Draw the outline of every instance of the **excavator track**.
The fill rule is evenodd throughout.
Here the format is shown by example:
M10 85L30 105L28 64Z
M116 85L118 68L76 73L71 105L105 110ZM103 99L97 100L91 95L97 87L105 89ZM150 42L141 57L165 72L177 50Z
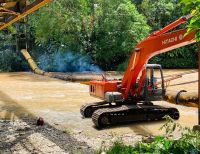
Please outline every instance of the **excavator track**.
M99 109L104 108L112 107L113 106L108 103L103 101L102 102L98 102L85 104L80 108L80 112L83 117L88 118L92 117L93 112Z
M175 119L179 119L179 111L175 108L171 108L154 105L123 105L119 107L109 108L105 108L99 109L94 112L92 116L92 119L96 127L101 128L109 126L114 125L121 123L130 122L147 121L151 121L162 120L165 115L169 115L171 118Z

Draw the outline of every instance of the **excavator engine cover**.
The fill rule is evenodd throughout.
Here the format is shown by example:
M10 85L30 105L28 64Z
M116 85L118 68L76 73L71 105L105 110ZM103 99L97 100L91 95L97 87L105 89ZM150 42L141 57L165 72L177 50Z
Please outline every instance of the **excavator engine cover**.
M90 84L90 95L100 98L104 100L105 98L105 93L108 92L117 92L117 85L121 82L114 80L112 81L91 81Z

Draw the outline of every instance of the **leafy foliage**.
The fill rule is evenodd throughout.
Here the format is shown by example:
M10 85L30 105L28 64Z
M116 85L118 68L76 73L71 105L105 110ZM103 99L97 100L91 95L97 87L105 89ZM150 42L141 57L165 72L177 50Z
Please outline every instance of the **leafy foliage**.
M176 140L167 139L167 138L161 136L157 136L152 143L144 143L142 142L137 144L135 147L131 146L124 145L122 142L116 142L113 146L113 147L109 149L106 153L107 154L119 154L117 153L124 154L136 154L140 153L147 154L153 153L160 154L170 154L168 153L177 154L181 154L179 153L186 154L190 153L197 154L198 154L199 150L200 150L198 146L200 146L199 143L199 133L195 132L191 132L182 136L180 139Z
M116 153L125 154L133 154L144 153L148 154L152 153L161 154L169 154L167 153L175 154L179 154L181 153L186 154L190 153L197 154L200 152L200 133L197 131L193 131L188 128L184 128L179 124L174 122L174 120L169 117L165 117L166 119L166 123L161 128L166 130L166 135L164 136L156 136L153 141L149 143L144 141L138 143L134 146L128 146L123 143L124 142L119 141L115 142L113 146L106 151L106 154L118 154ZM174 140L170 138L170 137L175 130L177 130L177 129L182 132L182 136L178 139Z
M198 49L196 45L193 44L186 47L184 47L177 49L174 51L159 55L155 57L150 60L150 63L155 63L162 64L163 67L164 65L164 68L197 68L198 66Z
M21 71L28 70L28 66L21 55L18 53L13 51L16 50L15 41L15 40L12 34L13 34L15 30L11 27L10 26L8 31L1 31L0 34L0 72L3 71Z
M51 2L45 7L30 16L28 20L28 26L29 44L31 53L39 63L39 58L43 55L53 55L58 52L63 52L63 54L69 51L73 52L73 54L81 55L92 58L92 64L98 65L104 70L115 70L124 71L127 67L129 59L134 47L141 39L145 37L151 32L162 28L181 16L183 15L182 10L184 5L186 14L192 10L196 13L189 25L188 32L194 29L198 29L199 23L199 1L183 0L181 4L179 0L119 0L95 0L81 0L77 1L71 0L57 0ZM177 50L156 56L151 59L149 63L159 63L165 68L192 68L197 67L197 46L190 46L177 49ZM10 71L15 70L11 65L19 64L22 60L19 54L15 52L15 48L10 48L4 43L0 43L0 51L7 51L2 53L2 65L0 66L1 70L5 70ZM16 29L12 26L8 28L9 33L13 34L17 34ZM22 70L27 67L23 62L22 65L18 65L18 70ZM11 44L15 45L15 37L13 36ZM200 34L197 32L197 39ZM51 64L50 62L48 67L51 68ZM7 31L4 35L9 35ZM4 49L9 49L9 52Z
M197 32L196 34L196 38L199 42L200 38L200 34L199 30L200 26L200 1L198 0L182 0L181 2L183 3L185 7L184 8L184 12L191 12L189 13L193 15L193 16L189 24L188 29L188 33L189 33L194 30L198 31Z
M177 11L177 10L180 6L178 1L176 0L153 0L155 1L147 0L143 0L139 7L139 8L143 14L147 17L148 23L153 29L154 31L159 29L162 28L170 23L176 19L176 18L181 16L182 15L181 11Z
M148 21L148 23L152 28L154 31L162 28L184 15L182 12L183 6L178 0L157 0L153 1L149 0L144 0L138 5L138 9L139 9L141 13L145 15ZM197 53L198 51L196 45L191 45L193 46L179 48L171 52L169 52L153 57L150 61L150 63L156 63L160 64L165 68L193 68L198 66L198 58ZM184 26L178 27L181 28L186 27L186 25L182 25Z
M57 0L51 4L32 16L29 21L31 27L34 31L37 44L47 44L51 43L59 45L63 45L69 50L85 53L93 58L93 60L105 69L116 69L117 65L124 62L129 57L134 46L143 38L148 34L150 29L146 22L145 17L139 14L134 4L129 0L124 0L120 1L116 0L112 0L108 1L104 0L93 1L91 0L71 1Z

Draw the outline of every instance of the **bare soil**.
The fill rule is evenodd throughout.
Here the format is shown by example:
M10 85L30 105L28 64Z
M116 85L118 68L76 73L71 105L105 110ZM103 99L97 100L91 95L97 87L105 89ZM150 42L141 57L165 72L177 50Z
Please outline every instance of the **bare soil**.
M36 120L25 119L21 120L16 120L12 121L8 120L1 120L0 123L1 130L0 131L0 153L4 154L5 153L18 153L22 154L27 153L57 153L61 154L68 153L93 153L94 151L84 142L80 142L78 141L74 138L67 132L56 129L48 124L47 123L43 126L36 126L35 121Z

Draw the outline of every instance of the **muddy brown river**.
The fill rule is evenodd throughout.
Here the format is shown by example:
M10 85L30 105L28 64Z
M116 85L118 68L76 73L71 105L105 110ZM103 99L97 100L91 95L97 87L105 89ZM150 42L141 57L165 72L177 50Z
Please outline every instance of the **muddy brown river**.
M93 149L97 149L102 145L109 145L113 141L121 139L127 143L132 144L142 139L142 137L150 135L157 135L162 134L165 132L158 129L165 123L163 121L159 122L135 123L119 126L112 127L101 130L95 129L91 119L83 119L79 112L81 105L87 103L99 101L99 99L91 97L88 92L88 86L83 84L69 82L33 74L31 73L24 72L20 73L0 73L0 119L12 120L21 119L37 119L37 117L44 117L45 123L57 130L66 131L78 141L83 142ZM177 107L180 112L180 118L178 121L182 126L193 127L193 125L197 124L198 116L197 108L176 105L163 101L153 102L156 104ZM185 88L187 90L197 90L197 82L192 82L187 85L180 85L168 87L169 90L173 90ZM170 84L175 84L187 81L194 81L198 79L197 73L187 75L182 78L170 82ZM184 70L167 70L163 73L168 74L183 72Z

